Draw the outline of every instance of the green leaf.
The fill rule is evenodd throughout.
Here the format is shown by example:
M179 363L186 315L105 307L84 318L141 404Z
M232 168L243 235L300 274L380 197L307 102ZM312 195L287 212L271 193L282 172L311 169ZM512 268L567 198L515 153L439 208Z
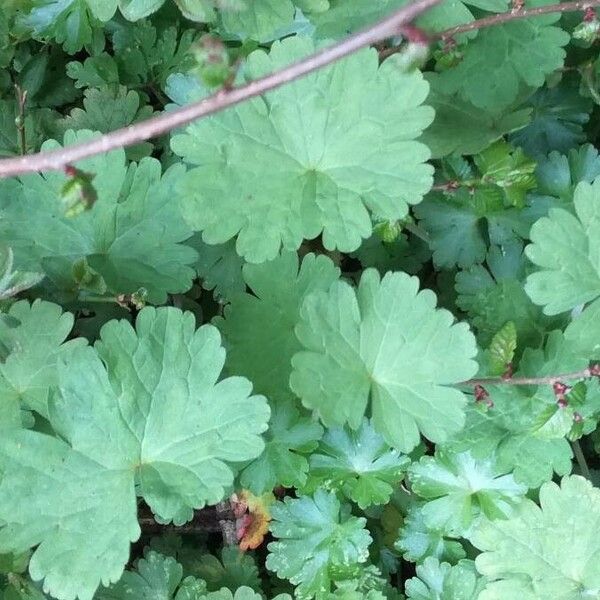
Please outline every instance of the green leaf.
M577 82L572 79L566 79L554 87L544 87L537 91L524 105L532 111L532 119L530 124L510 136L511 143L524 149L527 154L537 159L545 157L549 152L556 151L560 153L565 153L584 141L585 137L583 127L590 119L591 101L579 94Z
M526 486L516 483L512 475L499 468L494 456L477 460L468 452L462 453L454 453L438 449L434 457L428 456L422 457L419 462L412 464L409 470L409 477L413 491L428 501L421 509L425 523L430 528L445 531L456 537L467 537L472 528L477 529L481 520L503 518L508 517L527 491Z
M61 307L37 299L32 305L25 301L20 301L12 305L7 314L19 324L15 327L9 329L0 320L0 347L5 355L0 363L0 395L2 399L0 407L0 423L1 427L18 426L32 417L26 413L20 412L33 410L43 417L48 417L48 400L51 392L58 385L57 364L82 348L87 343L82 338L64 342L73 327L73 316L69 313L63 313Z
M426 78L430 85L430 93L426 101L435 109L435 120L419 139L428 146L434 159L454 153L461 154L475 154L483 150L506 134L521 129L529 123L532 111L529 107L516 110L502 110L482 109L455 95L445 94L438 74L428 73Z
M552 482L545 483L540 490L539 506L530 500L525 500L516 514L507 521L495 521L484 524L471 541L483 552L476 559L477 569L490 580L485 589L479 596L479 600L493 600L512 597L527 600L550 597L557 600L573 600L597 595L600 584L600 572L597 561L599 552L597 535L598 517L600 510L600 491L580 476L563 477L560 487Z
M317 450L310 455L310 471L307 487L312 490L319 488L341 491L344 495L364 509L368 506L387 503L396 485L401 481L410 462L408 458L390 447L374 429L367 419L364 419L358 430L354 431L344 428L331 428L327 430Z
M528 191L537 186L533 174L537 164L524 154L520 148L515 149L502 139L496 142L472 158L481 174L482 182L500 187L504 193L507 206L525 207L525 198Z
M42 281L44 277L43 273L31 272L25 272L14 269L14 254L11 247L0 247L0 301L9 299L18 294L35 286Z
M466 553L460 541L452 539L447 533L439 529L432 529L425 522L421 504L414 504L409 511L400 530L398 539L395 543L395 547L402 555L404 559L412 562L421 563L428 557L432 557L454 563L466 557Z
M493 244L500 245L513 244L528 235L531 224L539 215L532 209L519 210L515 208L504 208L503 191L499 186L485 184L471 189L463 187L447 195L440 193L432 193L414 209L423 229L429 233L430 241L434 264L437 268L448 269L456 265L464 269L484 261L488 245Z
M223 546L220 559L211 554L204 554L199 557L197 548L188 548L183 557L178 557L185 570L206 583L206 590L211 591L217 591L224 587L235 590L239 587L249 587L259 592L261 585L258 570L255 560L250 554L242 552L237 546Z
M111 89L105 86L100 89L92 88L84 91L83 108L75 108L63 119L58 124L59 129L65 132L70 129L75 130L85 129L107 133L148 118L153 115L153 108L143 105L140 95L134 91L128 91L125 87L121 86L115 89ZM153 146L149 141L126 149L127 157L131 160L140 160L152 152Z
M476 459L485 459L494 454L499 472L512 472L516 481L530 488L536 488L552 478L553 474L564 475L570 472L572 452L568 443L562 436L549 437L537 433L539 416L553 399L553 397L542 403L538 397L529 395L513 386L486 386L494 406L488 409L473 402L467 407L465 428L451 440L446 449L455 453L469 451Z
M191 287L194 271L190 266L197 256L193 249L180 244L192 234L181 217L175 188L184 170L181 165L174 166L162 175L160 163L152 158L146 158L138 165L133 164L126 168L124 150L118 150L76 163L82 170L94 175L93 184L99 198L93 208L71 219L64 216L61 204L61 191L67 179L66 175L57 172L24 176L14 193L0 195L0 237L14 248L16 261L26 270L45 272L49 281L65 296L77 296L79 292L72 270L75 263L85 257L91 268L103 277L109 291L115 294L132 293L144 287L148 292L148 301L155 303L165 302L168 293L185 292ZM69 132L65 135L65 145L92 139L94 134L85 131L77 133ZM47 150L60 147L56 142L48 142L43 147Z
M153 551L149 551L136 563L136 571L126 571L118 582L109 588L101 588L94 597L95 600L125 600L132 597L138 600L187 600L187 591L193 589L195 593L200 593L206 589L205 583L189 577L183 580L183 569L174 558L164 556ZM206 598L195 594L192 598Z
M372 268L364 272L357 291L344 282L334 283L328 292L315 292L304 301L296 334L306 350L295 355L292 362L294 369L290 381L291 388L302 400L305 406L316 411L327 426L348 423L354 430L359 427L370 399L374 428L392 446L408 453L418 444L421 434L435 442L442 442L452 432L459 430L464 422L464 395L448 385L471 378L477 370L472 359L476 352L474 338L464 323L457 324L449 312L435 308L436 298L430 290L418 291L418 280L402 273L387 273L382 280Z
M123 15L127 19L131 21L136 21L144 18L155 12L164 4L165 0L119 0L119 7Z
M202 287L207 290L212 290L216 299L223 303L231 300L246 291L246 283L243 278L242 269L246 262L235 252L235 244L231 242L219 245L213 245L205 244L199 235L195 235L188 243L198 252L198 260L196 264L197 275L202 281Z
M484 109L498 109L509 106L517 97L522 86L537 88L544 84L546 75L562 67L565 54L563 48L569 41L569 35L561 29L553 25L561 16L557 14L548 14L528 19L519 19L480 30L476 38L468 43L464 49L462 60L454 67L447 70L440 74L441 82L446 93L453 94L459 92L463 98L477 107ZM531 0L524 3L526 8L548 4L549 0Z
M223 588L219 591L212 592L203 597L199 598L199 600L263 600L263 596L255 592L251 588L243 587L236 590L235 593L228 589ZM272 600L291 600L290 596L286 594L282 594L277 596Z
M30 12L23 16L22 22L24 26L31 29L36 39L45 40L49 38L55 39L57 43L62 44L66 52L73 54L77 52L92 41L93 31L100 23L94 9L102 5L102 3L110 9L106 12L115 12L118 0L102 0L33 0ZM101 16L106 16L103 10Z
M306 482L309 465L306 455L314 451L323 433L322 427L311 419L301 414L291 401L274 403L269 429L265 436L265 449L262 454L245 468L240 475L240 482L243 487L258 495L272 490L279 485L288 488L297 487L303 487Z
M476 265L456 275L457 306L469 314L470 323L477 332L478 339L484 347L492 344L494 336L509 322L514 323L520 351L519 355L525 347L539 347L549 331L564 326L565 318L549 317L543 314L541 309L532 302L523 288L526 268L522 244L515 243L501 246L490 246L485 265Z
M228 463L248 460L259 455L264 446L259 436L266 428L269 411L264 398L250 395L250 382L238 377L217 382L225 357L216 328L208 325L196 330L193 315L173 308L144 308L137 317L136 330L126 321L112 321L103 328L95 349L82 349L58 365L59 394L49 402L50 425L60 437L26 430L5 431L0 439L0 469L4 475L0 483L0 552L20 552L36 546L29 568L33 580L44 580L45 590L61 600L73 599L90 600L101 581L104 586L119 580L129 554L129 545L141 535L137 520L136 493L143 497L160 522L184 523L193 516L193 510L220 501L234 479Z
M273 506L272 513L271 533L278 540L268 545L269 553L266 564L269 569L296 585L296 599L323 598L331 589L333 574L336 569L343 571L365 562L368 557L368 547L372 540L365 527L366 519L349 516L346 510L342 509L335 495L319 489L313 497L304 496L297 499L286 498L284 501Z
M172 149L187 162L195 166L184 180L186 217L193 228L202 232L205 243L218 244L237 236L236 250L250 262L262 262L274 258L280 249L297 250L304 239L312 239L321 233L324 247L347 252L356 250L372 231L372 214L380 219L397 220L407 215L409 204L418 203L431 186L431 167L424 162L429 156L427 148L414 140L433 118L433 110L422 105L428 87L418 72L403 73L389 60L379 67L375 50L364 50L334 65L256 99L189 126L186 133L172 137ZM254 79L295 61L318 49L310 39L292 37L273 44L269 56L261 50L250 54L241 79Z
M376 2L369 0L354 0L351 4L345 0L329 0L329 10L310 15L311 21L315 24L317 35L322 38L339 38L356 31L388 15L394 10L407 4L407 0L380 0ZM473 14L466 4L489 11L503 11L507 4L506 0L471 0L464 2L453 0L445 0L416 19L416 25L427 30L439 31L474 20Z
M548 216L536 221L531 230L531 243L526 249L527 257L538 267L538 271L528 276L525 286L525 290L534 303L543 306L544 313L550 315L558 314L595 299L600 293L600 177L592 185L585 182L580 183L575 190L574 205L576 216L561 208L552 208Z
M259 42L268 42L273 40L278 30L282 30L293 22L295 9L294 4L289 0L255 0L248 2L238 10L226 10L221 13L222 24L226 31L242 39L251 38Z
M544 159L539 161L536 171L537 189L534 196L550 196L560 201L557 205L565 207L565 203L572 204L575 189L580 181L593 182L600 174L600 159L597 150L590 144L586 144L578 148L571 149L567 155L562 155L557 152L552 152Z
M517 331L513 321L508 321L493 337L487 352L489 357L489 371L491 375L500 376L505 373L512 363L517 345Z
M0 100L0 157L7 157L20 155L21 151L20 131L17 127L18 115L19 111L15 101L11 100ZM23 121L23 130L25 134L25 149L29 152L39 149L42 141L46 139L51 128L49 124L57 118L57 114L49 108L28 108Z
M485 585L485 580L480 577L476 571L474 561L462 560L453 566L447 563L440 563L437 558L429 557L421 565L416 568L417 576L407 581L405 585L407 596L410 600L476 600L481 598L480 594Z
M227 367L230 372L248 377L252 381L257 391L266 395L275 402L293 397L289 387L292 357L302 348L293 331L300 319L300 308L304 299L313 292L327 290L331 284L339 278L339 270L327 256L305 255L300 266L298 255L287 251L274 260L258 265L246 264L243 268L243 275L250 292L233 296L231 304L225 309L225 318L217 322L228 344L228 356Z
M388 271L396 271L400 270L412 274L416 274L431 257L427 244L414 236L409 239L406 235L400 234L395 240L390 242L382 240L375 232L371 237L364 241L358 249L351 255L358 258L364 268L374 267L383 275Z
M0 589L3 594L3 600L47 600L48 596L41 592L28 578L12 573L7 578L7 584Z
M198 35L195 30L172 27L168 27L159 31L149 20L142 20L133 25L116 22L113 27L112 39L114 50L114 59L117 63L120 83L130 87L145 85L156 95L155 87L164 88L170 75L189 71L194 65L194 59L190 51Z

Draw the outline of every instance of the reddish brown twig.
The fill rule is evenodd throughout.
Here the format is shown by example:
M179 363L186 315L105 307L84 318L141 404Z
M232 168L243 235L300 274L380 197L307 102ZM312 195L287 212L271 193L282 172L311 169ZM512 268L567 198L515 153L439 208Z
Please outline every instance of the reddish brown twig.
M370 27L276 72L238 87L222 90L211 96L200 101L112 132L86 142L54 150L21 157L0 160L0 178L15 176L20 174L63 169L65 165L71 164L88 157L131 146L164 134L198 119L221 111L249 99L263 94L298 79L348 56L359 50L398 34L401 27L412 22L418 16L442 0L417 0Z

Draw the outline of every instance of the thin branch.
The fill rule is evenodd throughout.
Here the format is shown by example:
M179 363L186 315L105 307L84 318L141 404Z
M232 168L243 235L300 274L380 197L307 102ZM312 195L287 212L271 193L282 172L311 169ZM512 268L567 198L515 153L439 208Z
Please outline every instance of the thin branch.
M580 444L578 440L576 440L571 443L573 451L579 467L582 476L591 481L592 480L591 473L584 454Z
M0 179L27 173L62 169L68 165L85 158L134 145L164 134L198 119L216 113L249 99L263 94L298 79L348 56L363 48L397 35L401 27L413 21L416 17L437 4L442 0L417 0L370 27L359 32L300 61L260 79L252 81L242 86L229 89L224 89L209 97L200 101L109 133L90 141L47 152L21 157L0 160Z
M473 386L510 385L522 386L529 385L552 385L559 382L587 379L595 375L589 367L578 371L538 377L496 377L472 379L463 382L458 385L463 386Z
M440 39L449 39L459 34L473 31L520 19L529 18L551 13L564 12L584 11L588 8L600 6L600 0L577 0L575 1L537 7L526 9L513 10L509 12L492 15L466 24L456 26L440 32L431 35L431 40Z
M181 526L170 524L165 525L156 522L149 510L142 511L138 518L138 522L142 530L146 534L152 534L163 533L166 531L174 531L178 533L200 534L201 533L220 532L221 528L219 521L219 517L214 507L205 507L207 508L195 511L192 520Z

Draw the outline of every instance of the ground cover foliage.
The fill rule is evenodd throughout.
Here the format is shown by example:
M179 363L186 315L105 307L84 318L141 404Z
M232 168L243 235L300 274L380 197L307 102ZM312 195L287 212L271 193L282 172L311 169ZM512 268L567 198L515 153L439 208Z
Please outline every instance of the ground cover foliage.
M600 155L600 63L595 3L570 3L545 11L545 0L444 0L391 37L271 91L154 138L103 152L61 168L0 179L0 596L5 600L400 600L570 600L600 598ZM280 70L403 8L403 0L5 0L0 7L0 157L4 159L79 144Z

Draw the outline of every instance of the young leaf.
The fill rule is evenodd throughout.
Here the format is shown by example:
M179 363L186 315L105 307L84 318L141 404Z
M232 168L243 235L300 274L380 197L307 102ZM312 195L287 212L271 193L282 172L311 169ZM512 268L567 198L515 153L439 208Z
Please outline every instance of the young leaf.
M328 292L315 292L304 301L296 334L306 350L294 356L290 386L308 408L316 410L326 425L341 425L347 422L354 430L359 427L370 400L374 428L392 446L408 453L418 444L421 434L435 442L443 441L452 432L459 430L464 422L464 395L448 385L471 378L476 373L474 338L464 323L457 324L447 311L435 308L436 298L429 290L418 291L418 280L402 273L387 273L381 281L376 271L371 269L364 272L357 292L344 282L334 283Z
M402 479L410 460L399 452L389 447L367 419L364 419L358 430L354 431L344 428L332 428L327 430L317 449L310 457L310 469L307 487L312 490L319 488L330 489L341 492L364 509L371 505L384 504L389 500L394 488Z
M184 571L189 572L206 583L207 591L217 591L224 587L235 590L239 587L249 587L256 591L260 591L261 583L255 560L251 554L242 552L237 546L223 546L220 559L211 554L204 554L199 556L196 548L185 548L186 552L178 559L182 564Z
M507 518L527 491L526 486L516 483L511 473L507 474L498 468L495 457L477 460L469 453L455 453L441 450L436 450L435 457L425 456L409 468L409 477L413 491L428 501L421 509L425 523L430 528L445 531L456 537L468 537L469 530L483 519Z
M285 251L280 257L259 265L246 264L243 269L244 280L252 293L237 294L225 311L225 318L217 322L228 344L228 356L227 367L230 372L248 377L252 381L257 391L266 395L275 402L293 397L289 387L292 357L302 348L293 331L300 318L300 308L304 299L314 291L326 291L339 277L339 270L327 256L306 255L299 266L298 254Z
M241 471L240 482L242 486L256 494L260 494L272 490L277 486L290 487L303 487L306 482L309 465L306 455L314 450L323 433L322 427L308 417L302 416L291 400L283 402L279 401L274 404L268 431L265 436L265 449L261 455Z
M465 551L460 541L453 539L440 529L432 529L425 522L421 504L415 504L410 509L399 532L399 536L394 546L402 555L405 560L420 563L429 557L434 557L441 561L455 562L466 557Z
M562 208L551 209L549 215L537 221L531 229L531 243L526 249L527 257L540 269L527 278L525 289L533 302L544 307L544 313L550 315L558 314L595 299L600 293L600 177L592 185L585 182L580 183L575 190L574 205L576 215Z
M0 552L19 552L37 545L29 566L33 580L44 580L45 589L60 600L90 600L101 581L105 586L119 579L128 558L129 544L140 536L136 515L136 493L143 497L161 522L185 523L197 508L220 501L234 478L228 463L248 460L260 454L264 446L259 436L266 428L269 412L264 397L250 396L251 384L242 378L230 378L217 383L225 358L217 329L208 325L196 330L193 315L173 308L144 308L137 317L136 330L126 321L111 321L102 330L96 349L82 349L58 367L60 395L53 399L49 408L50 423L60 437L26 430L5 431L0 439L0 524Z
M101 275L113 294L129 294L145 287L150 302L163 303L168 293L185 292L191 287L194 271L190 266L196 258L196 251L180 243L190 237L191 232L182 219L175 188L184 171L182 166L174 166L162 175L160 162L152 158L146 158L138 165L133 164L126 168L124 150L118 150L81 162L81 170L94 174L93 184L98 197L92 209L71 218L65 218L61 204L61 191L67 177L61 173L34 174L23 178L12 194L0 198L0 237L14 248L16 260L26 269L43 271L62 294L73 297L80 293L71 269L77 261L86 258L91 268ZM65 134L65 145L92 139L91 131ZM44 144L46 150L60 147L55 141Z
M545 483L540 490L539 506L530 500L524 500L516 514L508 520L484 523L475 533L471 541L483 552L476 559L477 569L490 580L479 597L480 600L495 600L501 598L518 598L528 599L552 597L557 600L573 600L597 595L600 584L600 572L597 559L599 553L597 532L600 509L600 491L580 476L564 477L560 486L552 482Z
M254 100L190 125L185 133L172 137L172 149L187 162L198 166L190 171L184 182L186 217L193 228L203 232L204 241L212 244L223 243L237 235L236 250L251 263L274 259L280 249L297 250L303 239L311 239L322 233L325 248L353 252L372 231L371 213L382 219L395 220L406 216L409 204L418 203L431 186L431 167L425 163L429 155L427 148L415 139L432 120L433 111L422 105L428 88L419 72L403 73L389 60L379 67L374 50L363 50L336 64ZM297 60L317 49L314 42L302 37L291 37L273 44L269 55L260 50L249 55L243 78L253 79Z
M487 352L489 358L488 362L490 375L500 376L505 373L512 363L517 345L517 331L514 322L508 321L493 337Z
M421 565L416 567L417 577L407 580L405 587L408 599L413 600L478 600L485 585L485 580L480 577L476 571L474 561L462 560L456 565L452 566L447 563L440 563L436 558L428 557Z
M350 516L342 509L335 495L319 489L313 497L303 496L297 499L286 498L284 502L278 503L272 509L273 520L271 526L271 533L278 540L269 544L269 553L266 564L268 569L276 572L279 577L288 579L292 584L298 584L295 597L309 599L315 597L320 598L332 589L332 570L338 569L342 571L365 562L368 557L368 547L372 540L365 527L366 519Z

